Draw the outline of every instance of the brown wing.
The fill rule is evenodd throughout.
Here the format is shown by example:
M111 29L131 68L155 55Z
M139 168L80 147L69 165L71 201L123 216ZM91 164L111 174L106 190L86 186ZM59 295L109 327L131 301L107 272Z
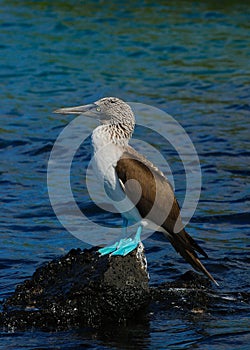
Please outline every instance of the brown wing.
M134 157L135 156L125 152L122 157L117 163L116 170L118 176L124 185L126 194L136 206L141 216L150 220L156 224L165 228L170 233L172 233L179 213L179 207L177 202L175 199L171 186L167 180L153 168ZM128 180L136 180L132 182Z
M193 240L191 236L187 234L183 227L180 216L180 209L172 188L170 184L161 171L160 171L149 161L138 153L133 148L129 147L117 163L116 170L118 176L123 184L126 194L136 207L143 218L146 218L165 230L167 237L177 252L181 254L196 270L201 271L216 283L214 279L201 263L195 251L206 257L208 256L201 247ZM134 181L127 181L129 180L136 180Z

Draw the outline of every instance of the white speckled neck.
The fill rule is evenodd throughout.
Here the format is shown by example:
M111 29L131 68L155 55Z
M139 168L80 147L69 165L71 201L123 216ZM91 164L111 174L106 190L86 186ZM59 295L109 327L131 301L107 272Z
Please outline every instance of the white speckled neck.
M92 136L92 141L95 153L98 149L99 149L106 146L110 143L111 143L118 146L123 147L127 146L130 138L132 134L132 132L128 132L125 128L119 127L119 125L112 125L108 124L110 125L101 125L99 126L93 131Z

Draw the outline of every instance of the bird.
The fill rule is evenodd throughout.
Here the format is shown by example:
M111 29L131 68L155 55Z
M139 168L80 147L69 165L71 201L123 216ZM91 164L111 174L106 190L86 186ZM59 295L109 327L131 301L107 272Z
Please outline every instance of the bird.
M208 256L198 243L187 233L181 220L179 205L171 185L165 174L143 155L136 151L129 143L135 128L135 115L128 103L117 97L104 97L90 104L71 107L58 108L54 113L70 115L81 115L99 120L99 125L92 131L92 143L94 151L93 160L95 173L103 183L106 192L123 218L123 235L120 240L108 246L98 249L101 255L125 256L135 249L141 241L141 235L144 227L160 232L168 239L174 248L196 271L201 272L217 285L216 281L201 262L198 253L207 259ZM135 223L139 224L134 237L127 237L127 227Z

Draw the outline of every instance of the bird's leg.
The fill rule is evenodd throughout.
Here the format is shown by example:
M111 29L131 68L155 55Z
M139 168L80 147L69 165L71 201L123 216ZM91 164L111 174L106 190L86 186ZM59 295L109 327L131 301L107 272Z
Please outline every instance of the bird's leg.
M138 228L135 236L134 239L131 238L119 240L121 241L119 242L116 250L112 252L111 256L120 255L125 256L136 248L140 242L140 238L142 230L142 226L140 225Z
M126 241L127 233L128 220L125 218L123 218L122 234L122 238L119 242L115 242L113 245L101 248L98 251L102 256L105 255L109 254L113 252L117 249L119 248L123 241Z

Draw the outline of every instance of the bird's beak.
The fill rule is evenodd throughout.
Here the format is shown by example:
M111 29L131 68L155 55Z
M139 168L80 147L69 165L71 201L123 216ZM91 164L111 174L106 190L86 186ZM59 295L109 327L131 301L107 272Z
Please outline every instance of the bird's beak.
M64 108L61 108L54 111L53 113L64 114L72 114L79 115L83 114L87 116L92 117L94 116L94 112L96 112L97 105L93 104L84 105L80 106Z

